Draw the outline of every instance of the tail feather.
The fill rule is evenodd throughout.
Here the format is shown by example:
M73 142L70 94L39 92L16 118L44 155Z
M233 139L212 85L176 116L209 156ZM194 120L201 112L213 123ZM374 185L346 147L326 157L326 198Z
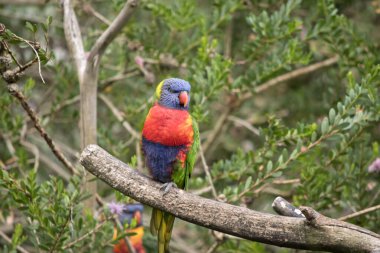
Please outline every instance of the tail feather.
M154 235L158 235L158 253L168 253L169 251L169 245L174 222L175 218L173 215L169 214L157 209L153 209L152 216L150 224L150 229L152 234Z
M163 216L163 212L157 209L153 209L150 223L150 230L153 235L157 235L160 225Z

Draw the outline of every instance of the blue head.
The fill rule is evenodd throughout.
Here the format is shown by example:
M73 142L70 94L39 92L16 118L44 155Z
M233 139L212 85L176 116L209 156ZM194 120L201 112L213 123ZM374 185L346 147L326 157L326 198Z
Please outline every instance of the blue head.
M132 219L136 219L137 224L137 227L142 226L142 216L144 208L142 204L137 203L135 204L127 204L123 205L123 210L121 214L119 216L119 220L121 223L122 224L128 223L130 226Z
M170 78L162 81L158 86L156 90L156 97L158 100L160 105L171 108L175 109L188 110L190 101L190 91L191 87L188 81L176 78Z

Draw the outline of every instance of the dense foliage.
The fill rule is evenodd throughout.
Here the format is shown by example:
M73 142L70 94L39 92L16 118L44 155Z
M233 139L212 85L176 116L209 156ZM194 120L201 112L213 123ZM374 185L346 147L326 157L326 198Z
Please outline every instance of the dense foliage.
M377 28L379 24L380 1L337 1L325 0L311 1L291 0L287 1L221 0L205 1L143 0L123 31L108 48L101 61L98 87L99 94L111 102L123 119L116 118L103 98L98 101L98 144L118 158L147 173L142 165L139 140L123 127L125 120L139 133L152 101L155 85L161 80L170 76L186 79L192 84L191 112L199 122L204 155L216 193L212 191L204 170L205 165L199 157L189 188L198 194L265 212L272 212L271 203L276 196L283 196L295 204L311 206L325 215L336 218L380 204L380 165L367 169L379 155L380 72ZM3 252L15 252L18 245L32 252L56 251L77 252L111 252L113 229L112 215L105 206L99 206L95 213L84 211L82 202L88 195L82 187L83 171L74 176L60 163L40 136L19 103L8 91L6 82L2 81L0 87L0 207L0 231L10 236L9 243L1 236L0 243ZM41 124L77 169L82 170L78 163L80 150L79 135L79 89L75 67L66 47L60 7L54 0L42 5L4 5L0 10L0 21L8 29L0 35L18 61L24 63L36 56L30 42L39 42L38 54L46 85L42 83L37 62L28 70L17 84L41 119ZM218 246L214 252L290 252L294 251L228 237L221 240L204 228L178 221L175 226L172 242L173 252L206 252L215 242ZM91 46L107 26L107 19L112 20L124 5L122 0L107 1L74 1L86 49ZM380 210L378 209L348 220L353 223L379 233ZM105 200L132 201L99 182L98 193ZM144 245L153 252L155 238L146 233ZM12 59L0 64L18 67ZM147 206L145 220L150 217Z

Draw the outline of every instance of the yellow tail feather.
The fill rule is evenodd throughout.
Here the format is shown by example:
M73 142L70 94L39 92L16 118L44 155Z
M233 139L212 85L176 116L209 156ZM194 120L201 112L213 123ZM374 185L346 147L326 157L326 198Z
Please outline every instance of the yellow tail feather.
M157 209L153 209L152 214L150 225L150 230L153 235L158 235L158 253L169 253L169 245L174 222L175 218L173 215L169 214Z

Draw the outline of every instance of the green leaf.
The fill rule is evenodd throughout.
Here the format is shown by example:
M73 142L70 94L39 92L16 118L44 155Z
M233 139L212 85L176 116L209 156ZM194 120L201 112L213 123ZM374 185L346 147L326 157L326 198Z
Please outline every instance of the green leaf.
M329 123L327 117L324 117L324 118L321 124L321 131L322 135L325 135L327 132L329 127Z
M26 22L26 28L30 30L32 33L36 33L38 30L38 28L36 24L31 23L27 21Z
M28 96L35 85L35 83L34 79L30 78L25 82L24 89L25 96L26 95Z
M266 169L267 174L269 172L273 169L273 162L271 161L270 160L267 164Z
M47 21L46 22L48 26L50 26L52 22L52 16L49 15L47 18Z
M329 112L329 120L330 124L334 124L336 115L336 112L335 111L332 107Z
M13 234L12 239L12 244L13 246L17 246L20 242L21 237L23 230L22 225L20 224L16 224Z
M247 190L251 185L252 181L252 177L250 176L249 176L246 181L245 183L244 190Z

